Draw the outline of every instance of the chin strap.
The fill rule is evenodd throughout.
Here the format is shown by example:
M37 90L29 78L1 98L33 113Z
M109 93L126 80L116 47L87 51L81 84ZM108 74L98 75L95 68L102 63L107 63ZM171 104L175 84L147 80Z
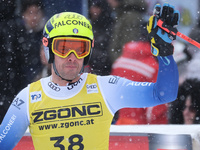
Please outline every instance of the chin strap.
M74 79L70 80L64 78L60 76L60 75L57 70L55 65L55 61L53 61L53 67L55 74L61 78L61 79L66 81L70 83L71 82L72 82L76 77ZM83 74L84 66L82 66L82 68L80 72L77 76L77 77L80 76L81 74L82 72Z

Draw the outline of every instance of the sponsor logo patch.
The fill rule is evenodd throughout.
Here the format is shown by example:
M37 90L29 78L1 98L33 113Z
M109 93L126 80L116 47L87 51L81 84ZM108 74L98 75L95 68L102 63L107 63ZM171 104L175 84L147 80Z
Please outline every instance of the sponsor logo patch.
M67 86L67 89L70 90L72 89L80 83L82 83L80 82L84 79L80 78L79 80L73 83L69 83Z
M94 93L98 93L98 91L97 84L95 83L91 84L87 84L86 86L88 95L89 94Z
M99 102L94 102L92 103L88 103L72 105L69 105L61 107L48 108L41 110L36 110L32 113L31 114L31 118L33 118L33 123L44 123L57 121L56 122L67 120L75 120L79 119L88 118L98 117L103 115L103 111L102 104Z
M49 82L48 85L49 87L57 92L60 91L60 88L52 83L53 82Z
M116 76L113 76L109 79L108 83L113 84L117 84L119 79L120 79L120 78Z
M41 91L34 91L36 92L32 92L30 93L31 103L34 103L42 100L42 98Z
M24 101L17 97L17 98L14 99L12 103L12 105L19 109L20 111L21 107L20 109L21 105L23 105L25 102Z

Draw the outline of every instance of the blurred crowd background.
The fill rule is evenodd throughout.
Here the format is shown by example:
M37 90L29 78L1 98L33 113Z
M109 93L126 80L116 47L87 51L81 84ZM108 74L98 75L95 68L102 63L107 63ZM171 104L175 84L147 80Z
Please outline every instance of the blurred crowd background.
M150 44L147 36L146 25L156 3L162 4L167 0L80 0L45 0L0 0L0 93L0 123L17 93L30 83L46 76L50 75L50 66L45 60L41 41L43 28L46 22L52 15L65 11L69 11L81 13L89 19L93 27L94 37L95 40L94 47L90 62L85 69L85 72L93 73L99 75L117 75L134 81L147 82L156 82L158 69L158 63L156 57L151 56ZM155 107L143 108L125 108L118 111L115 115L112 124L123 124L200 124L200 52L198 48L177 37L177 40L173 42L175 48L174 57L179 69L179 91L177 99L172 103L160 105ZM180 11L181 15L180 23L178 29L182 33L190 37L200 43L200 20L199 16L200 0L194 0L191 2L187 0L168 0L168 2L173 5Z

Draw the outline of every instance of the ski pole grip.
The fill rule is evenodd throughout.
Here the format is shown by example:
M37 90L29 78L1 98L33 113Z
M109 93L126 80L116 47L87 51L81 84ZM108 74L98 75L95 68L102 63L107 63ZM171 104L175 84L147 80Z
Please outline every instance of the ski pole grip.
M176 35L176 33L175 33L172 31L171 31L168 29L164 27L163 26L163 22L160 18L157 23L158 26L162 29L168 33L172 35Z

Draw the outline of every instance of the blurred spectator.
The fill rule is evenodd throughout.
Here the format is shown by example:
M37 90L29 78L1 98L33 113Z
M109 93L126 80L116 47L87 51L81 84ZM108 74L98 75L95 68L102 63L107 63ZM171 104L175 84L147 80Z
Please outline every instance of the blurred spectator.
M120 76L138 82L136 81L143 82L156 82L157 78L158 68L158 63L156 59L151 53L151 47L149 42L145 41L139 41L137 42L129 42L124 45L123 49L122 54L114 63L112 67L112 71L111 74L114 75ZM168 122L167 114L168 108L167 104L162 104L164 105L159 105L154 107L142 108L124 108L119 110L115 117L117 126L118 125L123 124L167 124Z
M115 17L115 23L112 35L109 46L109 54L111 59L111 63L112 63L121 55L122 47L124 44L130 41L139 41L141 36L141 34L138 30L138 29L143 21L144 21L144 13L146 10L147 6L145 1L137 0L107 0L109 4L113 7L113 11L117 14L113 17Z
M191 78L196 78L200 80L200 52L197 47L191 45L178 42L176 42L175 41L174 46L176 50L174 53L174 58L178 66L179 74L179 84L182 84L186 79Z
M1 10L0 17L1 21L0 24L1 28L0 33L0 43L1 47L0 56L1 57L0 62L2 64L0 68L0 83L4 85L0 87L3 89L0 89L1 99L0 105L3 105L4 111L1 115L0 120L4 116L15 95L23 88L34 79L37 74L42 70L42 65L40 61L40 49L43 27L46 21L44 16L43 7L42 3L38 0L21 0L21 3L18 2L17 4L20 4L21 12L21 16L16 18L15 12L16 4L16 0L9 0L7 1L2 1L0 6Z
M199 64L194 62L199 62L199 48L196 47L188 42L184 41L180 37L177 42L177 39L174 44L175 50L174 57L179 69L179 81L181 85L188 77L188 73L193 76L195 75L197 78L197 76L200 72L196 70L199 70ZM188 36L198 42L200 42L199 34L200 32L200 22L199 11L200 1L196 0L192 3L186 0L179 0L175 1L171 1L173 5L179 8L181 15L181 19L178 31ZM187 65L192 64L189 62L192 62L196 64L194 65L190 65L190 67ZM189 6L194 9L189 9L188 5L191 5ZM191 70L194 73L190 73Z
M186 47L184 52L187 54L188 58L189 58L185 64L182 63L181 65L183 66L182 69L183 67L182 71L184 76L183 75L183 79L190 78L196 78L200 79L200 53L199 48L187 42ZM190 31L189 37L198 42L200 42L200 36L199 38L200 28L200 17L198 13L198 16L195 18L199 18L198 19L197 23L195 20L195 24L196 23L192 29L191 27L191 33ZM199 3L200 5L200 2ZM186 68L188 69L185 69Z
M95 74L102 75L106 75L110 74L111 66L110 58L109 57L108 46L110 39L111 30L113 25L113 21L111 17L111 10L105 0L94 0L90 1L89 13L89 17L91 21L92 27L93 25L94 39L94 44L95 46L93 50L91 58L89 64L91 67L91 72Z
M0 86L0 98L1 96L0 103L0 125L4 116L14 97L20 90L20 75L19 70L20 66L19 66L16 47L13 44L13 39L15 38L16 28L16 24L15 20L17 19L15 12L17 6L15 2L15 0L0 0L0 29L1 27L0 34L0 66L1 64L0 71L0 84L4 86Z
M200 122L200 80L193 78L194 79L190 78L192 79L187 79L180 85L179 90L178 96L176 101L172 102L170 108L170 123L173 124L199 124Z
M116 75L127 78L133 81L148 82L156 82L158 70L158 63L155 57L151 54L151 50L150 43L146 41L146 42L141 41L135 42L131 41L131 42L126 43L123 47L122 55L115 61L112 67L112 71L111 74Z
M187 96L185 102L185 106L183 108L183 114L184 124L191 124L198 123L199 125L200 121L200 115L199 111L200 111L199 109L200 105L199 100L195 101L197 100L192 99L191 95L189 96ZM197 102L199 103L196 103Z
M43 27L46 21L46 20L43 8L43 4L38 0L22 0L21 7L22 8L21 13L21 17L22 17L17 23L16 40L17 38L16 45L16 46L20 54L21 76L23 80L21 84L23 88L24 87L28 84L33 81L33 80L36 76L38 74L42 71L42 64L40 60L40 49L41 41L42 37Z

